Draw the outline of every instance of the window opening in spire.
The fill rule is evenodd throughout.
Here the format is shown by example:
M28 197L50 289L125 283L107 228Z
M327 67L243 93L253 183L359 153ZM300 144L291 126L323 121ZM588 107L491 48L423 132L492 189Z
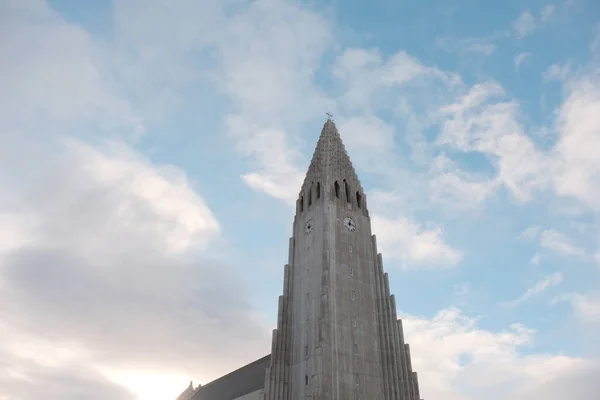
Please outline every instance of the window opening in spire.
M319 199L320 197L320 190L321 192L320 184L321 183L317 182L316 191L316 198Z
M304 198L304 196L301 196L300 201L300 212L303 212Z
M335 180L334 187L335 191L335 195L338 199L339 197L339 191L340 187L338 182L336 181Z
M308 195L308 207L310 207L312 203L312 188L309 188Z
M351 202L350 195L349 186L345 179L344 181L344 186L346 197L347 202Z
M359 191L356 192L356 196L357 204L358 208L361 208L362 207L361 202L362 197Z

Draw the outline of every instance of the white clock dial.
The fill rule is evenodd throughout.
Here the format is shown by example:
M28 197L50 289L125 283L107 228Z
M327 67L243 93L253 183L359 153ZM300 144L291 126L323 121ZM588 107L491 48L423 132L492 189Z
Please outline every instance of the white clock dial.
M311 233L314 227L314 221L311 219L306 222L304 229L305 234L307 234Z
M348 217L346 217L345 219L344 217L343 223L347 230L354 231L356 228L356 224L352 218Z

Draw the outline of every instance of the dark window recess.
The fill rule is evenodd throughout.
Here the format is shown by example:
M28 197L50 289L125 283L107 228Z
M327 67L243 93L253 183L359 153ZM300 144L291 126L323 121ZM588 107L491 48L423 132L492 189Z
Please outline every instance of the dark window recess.
M305 346L305 356L308 356L308 346Z
M361 200L362 198L360 192L357 191L356 193L356 197L357 203L358 208L361 208L362 207Z
M336 181L335 180L334 187L335 191L335 195L338 199L339 197L339 191L340 187L338 182Z
M354 354L358 354L358 346L355 342L354 347Z
M305 385L308 385L308 375L305 375Z
M316 198L319 199L320 197L321 187L320 189L320 184L318 181L316 188Z
M309 189L308 194L308 207L310 207L312 203L312 189Z
M350 195L349 186L345 179L344 181L344 186L346 197L347 202L351 202Z
M301 195L300 202L300 212L304 211L303 210L304 201L304 197L302 196Z

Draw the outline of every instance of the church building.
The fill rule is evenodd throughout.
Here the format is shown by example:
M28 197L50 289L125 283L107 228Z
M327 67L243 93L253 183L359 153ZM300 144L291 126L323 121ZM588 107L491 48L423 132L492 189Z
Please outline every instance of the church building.
M412 370L409 344L405 343L402 322L397 317L394 295L390 294L388 275L383 271L382 256L377 250L376 236L372 234L366 196L333 121L330 116L324 125L297 200L292 236L289 242L289 258L284 271L283 293L279 298L277 327L273 332L271 353L241 368L211 382L194 388L192 384L180 395L179 400L420 400L417 373Z

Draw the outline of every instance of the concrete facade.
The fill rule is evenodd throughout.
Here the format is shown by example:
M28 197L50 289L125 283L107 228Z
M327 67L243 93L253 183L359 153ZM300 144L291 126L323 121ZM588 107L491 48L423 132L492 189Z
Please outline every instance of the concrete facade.
M284 272L283 294L279 297L278 324L273 332L271 353L260 390L246 391L251 397L258 394L260 400L329 400L362 399L385 400L420 400L417 376L412 370L409 346L404 341L401 319L397 319L394 296L390 294L388 276L383 270L382 257L377 250L376 238L372 234L366 196L333 121L329 118L324 125L305 179L298 197L293 227L293 235L289 242L289 256ZM203 386L190 398L194 400L232 400L236 397L210 397Z

